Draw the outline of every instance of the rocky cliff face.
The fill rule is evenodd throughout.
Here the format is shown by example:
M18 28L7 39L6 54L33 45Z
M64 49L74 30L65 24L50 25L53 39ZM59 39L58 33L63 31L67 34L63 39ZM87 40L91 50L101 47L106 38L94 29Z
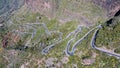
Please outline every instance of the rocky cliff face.
M107 11L107 16L109 17L113 17L115 13L119 11L120 9L120 0L93 0L94 3L103 8Z
M0 15L5 13L9 13L19 8L25 3L27 6L28 4L28 7L32 9L33 12L38 12L52 18L53 17L57 17L55 16L57 11L57 10L62 9L61 7L67 8L62 10L64 11L63 12L61 11L63 13L66 12L67 14L67 10L71 12L70 14L72 15L70 16L74 15L74 11L76 11L75 7L78 8L77 10L80 10L78 9L85 11L83 9L79 9L82 7L79 7L84 4L88 5L87 6L85 7L90 7L90 9L94 9L95 8L90 5L87 4L89 4L90 1L92 5L92 3L93 3L97 5L96 8L97 6L102 7L106 12L107 10L107 14L106 14L109 18L114 16L115 13L120 10L120 0L90 0L92 1L88 0L83 1L77 0L76 1L70 0L65 0L67 1L61 0L62 1L56 0L8 0L10 1L6 0L1 0L0 3ZM70 8L67 7L67 5L70 7ZM81 13L83 12L79 12L77 13ZM87 2L88 2L88 3L84 3ZM90 11L92 10L87 10ZM95 6L94 4L93 6ZM83 8L85 8L84 6ZM69 9L71 9L73 10L71 10Z
M46 16L51 19L51 18L55 18L59 20L61 22L65 22L73 20L84 23L85 24L89 24L89 25L97 22L102 19L104 20L105 18L105 20L113 17L115 13L119 10L120 10L120 0L83 0L85 1L81 0L60 0L62 1L56 0L33 0L35 1L31 0L25 0L25 2L28 6L33 12L38 12Z
M62 1L56 0L8 0L10 1L6 0L1 0L0 5L0 15L9 14L13 11L19 8L23 5L25 4L30 10L31 8L31 11L36 13L37 12L43 15L44 15L50 19L53 18L57 18L59 21L64 22L70 21L73 20L77 20L79 22L83 22L89 24L91 24L91 22L95 23L96 22L100 19L103 19L112 18L116 12L120 10L120 0L83 0L85 1L81 0L60 0ZM94 16L94 20L93 18Z
M56 2L58 0L25 0L25 3L28 7L29 8L33 11L31 12L39 12L41 14L45 15L45 16L53 18L55 12L53 11L55 10L57 5Z

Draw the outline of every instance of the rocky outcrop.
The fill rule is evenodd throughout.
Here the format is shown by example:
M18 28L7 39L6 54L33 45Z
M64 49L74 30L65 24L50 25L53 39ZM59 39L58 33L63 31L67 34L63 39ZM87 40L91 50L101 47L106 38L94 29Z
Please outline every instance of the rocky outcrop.
M93 0L94 3L103 8L107 11L107 16L111 18L112 17L116 14L115 13L119 11L120 9L120 0Z
M55 2L54 0L25 0L25 3L28 7L29 8L33 11L31 12L37 12L48 17L51 17L52 18L54 14L55 5L54 1Z
M25 3L28 7L29 8L34 12L37 12L43 15L44 15L50 19L53 18L55 18L61 22L66 22L74 20L83 24L84 23L86 27L86 24L89 24L90 25L99 21L100 20L104 21L103 22L107 20L105 19L112 18L115 14L115 13L119 11L120 9L120 0L60 0L62 1L56 0L25 0Z
M62 1L56 0L1 0L0 3L0 15L6 14L10 14L13 11L19 8L25 3L28 7L29 8L34 12L39 12L39 13L44 15L48 17L48 18L52 18L57 17L60 21L64 22L63 21L67 22L66 21L74 20L78 20L82 18L84 18L88 19L87 21L91 20L88 16L88 18L85 16L83 15L86 15L92 17L90 16L93 11L90 10L96 10L98 9L93 9L98 6L99 7L101 7L107 12L106 15L108 18L112 18L115 14L117 12L120 10L120 0L84 0L86 1L80 0L82 1L77 0L73 1L74 0L65 0L67 1L61 0ZM97 18L98 18L99 15L97 15L93 16L95 17L92 22L96 22L95 21L94 19ZM93 15L97 13L101 14L100 15L105 15L103 14L98 13L100 12L94 12ZM93 3L97 5L95 6L96 5L91 5L92 3L90 2L94 2ZM85 6L81 6L85 4L86 4ZM103 9L99 10L102 11L102 10ZM80 12L75 12L78 11ZM85 21L80 21L83 22ZM67 9L67 13L66 11Z

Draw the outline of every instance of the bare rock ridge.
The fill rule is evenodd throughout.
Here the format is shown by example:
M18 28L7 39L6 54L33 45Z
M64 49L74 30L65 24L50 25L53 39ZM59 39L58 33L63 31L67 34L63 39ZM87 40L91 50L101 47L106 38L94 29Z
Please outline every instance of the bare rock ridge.
M119 11L115 13L113 18L109 19L106 23L106 26L113 26L117 25L118 22L114 22L114 17L120 17L120 9Z
M52 11L54 10L56 5L53 4L55 4L54 1L55 0L25 0L25 3L28 7L29 8L34 12L39 12L39 13L44 15L48 17L52 17L53 13Z
M43 15L44 15L50 19L53 18L55 18L61 22L67 22L73 20L80 22L84 25L86 26L86 24L90 24L89 25L97 22L102 19L103 20L104 18L106 22L106 19L109 19L113 17L114 17L115 13L119 11L120 9L120 0L84 0L86 1L80 0L82 1L78 0L75 1L71 0L64 0L66 1L62 0L63 1L55 0L25 0L25 4L34 12L37 12ZM100 7L103 9L96 9L96 7ZM84 5L85 4L87 5ZM82 6L83 5L85 6ZM76 9L77 8L79 9ZM102 11L104 12L101 12Z
M59 5L60 7L59 2L58 0L1 0L0 3L0 16L1 14L10 13L15 10L19 8L24 4L25 4L29 5L27 6L33 9L31 10L34 12L40 12L40 13L45 15L49 17L53 17L55 15L55 11L58 7ZM106 15L110 18L112 18L115 14L117 12L120 10L120 0L92 0L92 2L93 2L107 11L107 14ZM89 0L85 0L87 1ZM70 2L69 0L68 2Z
M87 2L89 2L91 1L85 0L86 2L86 3L85 2L83 1L79 1L77 0L76 3L75 1L76 5L73 4L75 3L71 1L73 0L68 0L70 1L67 0L65 1L66 5L69 5L67 6L62 6L62 1L54 0L1 0L0 3L0 15L7 14L9 15L11 12L19 8L23 5L25 4L34 12L39 12L39 13L44 15L49 18L53 18L56 17L59 19L57 20L67 21L65 20L70 21L70 19L75 20L79 20L79 17L80 19L82 15L82 18L87 18L86 19L87 21L91 20L90 18L83 15L82 13L85 11L89 11L90 10L86 10L87 8L84 10L85 9L81 9L81 7L79 8L80 5L78 4L77 6L77 1L81 3L81 2L85 3L84 4L87 4ZM117 12L120 10L120 0L91 0L92 2L98 6L103 8L108 13L105 15L109 17L107 18L112 18L115 14ZM74 8L74 7L75 6L80 9L77 10L82 10L82 12L76 12L76 10L70 10ZM89 13L87 13L89 17L91 13L88 12ZM73 6L73 7L69 8L67 7L69 6ZM61 16L57 14L58 13L62 14ZM85 22L84 21L85 19L83 21L81 19L81 22ZM74 15L75 12L78 15ZM97 15L96 16L97 19L99 15ZM94 21L94 18L93 21L90 22L95 22L97 21ZM64 12L67 10L69 12ZM70 14L66 14L70 12L71 12ZM60 8L60 7L64 7L65 8ZM100 15L104 15L105 14L100 14ZM90 8L92 9L91 5ZM92 12L91 9L90 12ZM58 10L61 9L60 11ZM98 9L93 9L96 10ZM96 13L98 13L97 11ZM94 15L93 17L95 17ZM70 3L72 4L69 4ZM59 16L61 17L58 17Z
M107 11L107 16L111 18L112 17L116 14L115 13L119 11L120 9L120 0L93 0L93 2L103 8Z

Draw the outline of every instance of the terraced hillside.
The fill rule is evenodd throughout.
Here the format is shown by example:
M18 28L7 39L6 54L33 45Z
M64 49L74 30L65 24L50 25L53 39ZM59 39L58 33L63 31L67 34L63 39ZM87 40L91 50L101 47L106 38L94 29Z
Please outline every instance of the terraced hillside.
M5 7L3 3L7 3L5 4L11 6L15 6L15 10L10 12L9 18L5 18L6 12L11 11L11 7L5 10L2 14L0 20L0 68L95 68L119 68L120 66L119 58L120 58L119 44L120 38L120 13L119 8L115 8L120 6L119 5L119 0L112 0L117 2L118 5L114 4L116 7L114 6L109 13L107 10L109 9L110 11L110 8L106 9L107 8L103 6L107 4L108 0L100 0L96 1L92 0L23 0L25 1L12 0L8 2L5 0L3 1L1 0L0 4L0 8L1 10L4 6ZM112 9L117 9L112 13L113 10ZM108 6L108 7L111 6L111 2ZM17 5L23 5L19 7Z

